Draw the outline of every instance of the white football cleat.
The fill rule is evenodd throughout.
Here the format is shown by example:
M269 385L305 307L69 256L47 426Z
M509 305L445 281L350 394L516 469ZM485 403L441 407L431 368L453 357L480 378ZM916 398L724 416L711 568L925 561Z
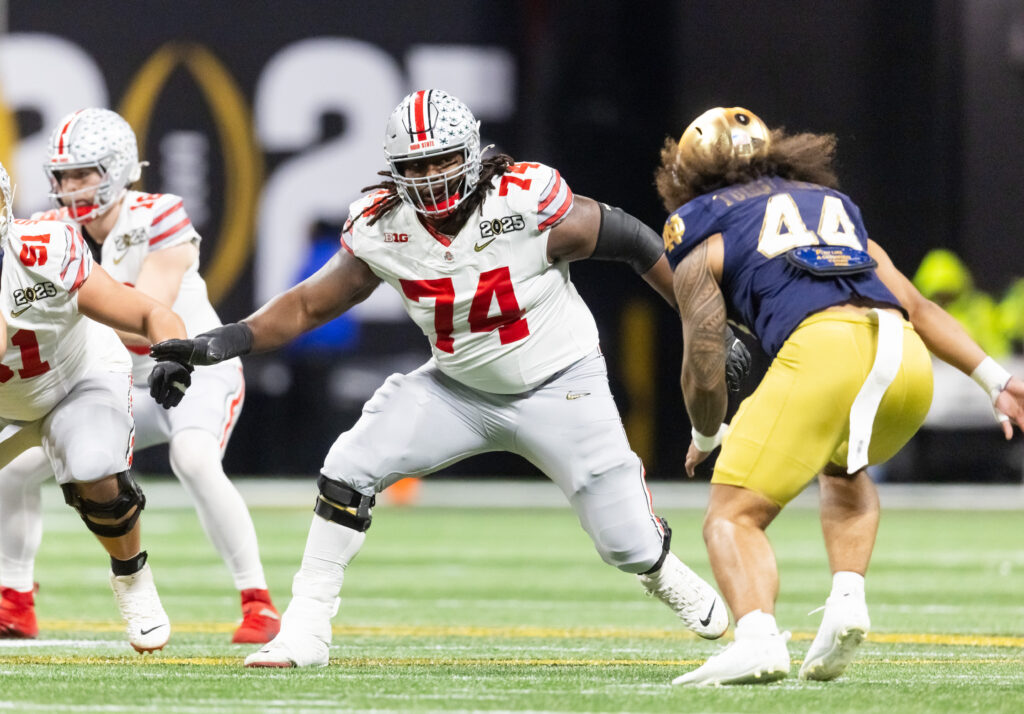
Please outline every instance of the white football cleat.
M655 596L670 607L690 630L706 639L715 639L720 637L728 630L729 618L725 603L711 586L669 551L661 568L653 574L636 576L650 595Z
M331 618L337 613L339 601L336 597L329 603L307 596L294 596L281 618L281 629L277 636L258 651L245 658L245 667L323 667L329 664L329 645L332 637Z
M870 621L866 604L862 594L848 593L840 595L832 595L827 599L821 624L801 667L799 673L801 679L824 681L833 679L841 675L854 658L858 648L870 630Z
M789 632L747 637L737 631L736 640L719 653L711 657L700 667L673 680L672 685L714 686L736 684L766 683L785 678L790 670L790 660L786 643L790 636Z
M314 635L303 633L288 633L283 630L280 634L256 652L246 657L244 661L245 666L257 668L270 667L326 667L329 662L329 646Z
M131 575L119 576L110 573L110 582L120 613L125 622L129 643L137 652L150 652L161 649L168 643L171 631L169 619L161 604L155 585L150 567L147 562L138 572Z

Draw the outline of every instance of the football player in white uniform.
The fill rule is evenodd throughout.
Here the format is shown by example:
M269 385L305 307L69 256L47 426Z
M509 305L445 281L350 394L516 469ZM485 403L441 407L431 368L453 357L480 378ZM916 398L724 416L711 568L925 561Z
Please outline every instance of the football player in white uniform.
M133 286L173 309L183 318L189 335L195 335L222 324L208 299L205 283L198 271L200 238L185 211L181 197L169 194L152 194L128 190L141 173L135 134L125 120L111 110L91 108L75 112L62 119L51 135L46 169L57 208L42 215L80 227L94 256L116 280ZM221 458L242 407L244 388L241 361L235 359L197 371L192 377L196 385L177 409L167 411L140 391L135 394L136 450L168 442L171 468L194 502L203 528L228 567L241 596L243 617L232 638L235 643L265 643L277 633L281 622L269 594L260 560L256 533L245 502L222 468ZM33 561L41 532L37 485L51 473L38 450L25 455L0 472L0 551L3 555L0 585L23 593L33 587ZM134 377L139 383L156 363L148 356L149 342L138 335L120 334L132 355ZM21 514L21 527L8 526L3 516L10 508ZM32 612L22 616L34 620Z
M408 95L390 116L386 130L387 180L353 205L341 238L342 248L317 274L277 297L247 319L190 339L154 345L152 355L199 366L278 346L348 310L385 281L402 296L407 311L431 343L433 358L413 373L391 375L366 404L359 421L330 448L318 482L320 490L302 564L293 581L293 597L282 619L282 631L272 642L246 659L248 667L326 666L332 619L337 610L344 571L363 545L376 494L400 478L429 474L470 455L500 449L529 459L562 489L605 562L638 576L645 589L667 603L690 629L707 638L719 638L729 626L723 603L713 589L670 552L668 525L654 514L640 459L630 449L611 393L594 319L569 279L569 262L589 257L626 261L674 306L671 281L660 236L628 214L573 193L557 171L538 163L515 163L506 154L482 159L478 123L466 105L441 90L424 90Z
M0 277L0 310L9 340L0 363L0 423L5 437L0 447L5 452L33 443L62 487L68 505L74 507L111 557L110 581L132 645L138 651L161 649L169 639L170 625L157 594L146 552L142 551L139 518L146 499L130 475L133 438L131 361L111 327L144 335L153 340L186 335L184 324L169 308L115 280L94 262L78 229L65 223L50 221L14 221L11 209L11 185L6 171L0 165L0 245L4 249ZM159 364L150 375L151 394L167 408L179 403L190 381L189 370L181 365L171 372ZM7 615L32 599L32 588L0 602L0 615ZM5 511L5 526L24 524L18 511Z

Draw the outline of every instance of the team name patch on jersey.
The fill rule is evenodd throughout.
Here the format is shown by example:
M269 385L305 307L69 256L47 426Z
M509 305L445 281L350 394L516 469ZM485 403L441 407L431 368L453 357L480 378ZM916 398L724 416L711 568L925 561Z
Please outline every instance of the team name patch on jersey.
M877 268L877 262L866 252L849 246L835 245L815 245L795 248L786 253L786 258L789 263L814 275L825 277L856 274Z
M519 214L515 214L482 222L479 224L481 237L486 238L499 235L505 233L509 233L524 230L526 226L523 216Z

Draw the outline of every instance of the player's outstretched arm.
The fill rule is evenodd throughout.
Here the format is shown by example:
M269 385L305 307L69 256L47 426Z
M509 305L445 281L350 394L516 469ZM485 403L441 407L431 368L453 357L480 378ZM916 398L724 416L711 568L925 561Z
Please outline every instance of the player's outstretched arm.
M252 315L239 322L220 327L187 340L172 340L152 346L151 355L159 360L172 360L195 365L207 365L252 352L269 351L285 344L297 337L337 317L369 296L381 281L365 263L342 249L318 271L299 284L274 298Z
M92 319L116 329L145 336L152 342L185 337L186 331L181 318L169 308L150 297L113 279L99 264L94 264L88 277L78 289L78 308L81 313Z
M920 293L909 279L896 268L887 254L876 242L868 240L868 253L878 262L877 275L907 311L910 321L928 348L934 355L969 375L986 357L985 352L967 334L957 320Z
M878 262L877 275L907 310L910 321L932 354L972 377L989 395L997 412L1005 416L999 418L1006 439L1012 438L1012 426L1009 419L1024 431L1024 383L1001 367L968 335L959 322L940 307L920 294L909 279L896 268L887 254L876 242L868 240L868 252Z

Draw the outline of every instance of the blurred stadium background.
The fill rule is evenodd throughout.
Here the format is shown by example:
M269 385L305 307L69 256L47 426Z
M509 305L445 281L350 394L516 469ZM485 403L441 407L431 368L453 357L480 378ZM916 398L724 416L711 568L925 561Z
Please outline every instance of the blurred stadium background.
M18 184L16 211L21 216L48 206L41 168L47 134L64 113L89 105L110 106L127 117L138 133L143 156L152 163L141 182L146 191L179 193L203 237L204 274L223 321L235 321L312 271L331 255L348 205L383 167L381 143L386 116L405 93L421 86L439 86L466 100L483 123L484 140L517 157L557 166L576 192L621 206L659 230L664 216L651 182L661 143L709 105L747 105L772 125L838 135L842 186L861 206L870 231L909 276L929 250L941 247L957 253L973 275L973 286L999 300L1024 273L1021 209L1024 174L1018 151L1024 144L1024 4L1019 0L860 0L838 4L799 0L740 3L713 0L631 3L602 0L479 2L468 0L274 3L187 0L88 4L59 0L0 0L0 157ZM428 357L427 344L385 288L356 312L278 353L247 359L247 403L225 458L229 474L315 474L332 440L355 420L363 402L390 372L410 370ZM573 278L597 316L626 428L652 479L679 477L689 428L678 387L680 340L676 317L626 269L612 264L578 263ZM877 477L894 481L1020 481L1024 454L1019 443L1002 445L979 390L950 375L930 428ZM471 460L445 472L509 477L536 473L513 456L491 455ZM164 453L152 449L136 459L141 471L167 472ZM1013 362L1020 335L1010 334L1004 359Z

